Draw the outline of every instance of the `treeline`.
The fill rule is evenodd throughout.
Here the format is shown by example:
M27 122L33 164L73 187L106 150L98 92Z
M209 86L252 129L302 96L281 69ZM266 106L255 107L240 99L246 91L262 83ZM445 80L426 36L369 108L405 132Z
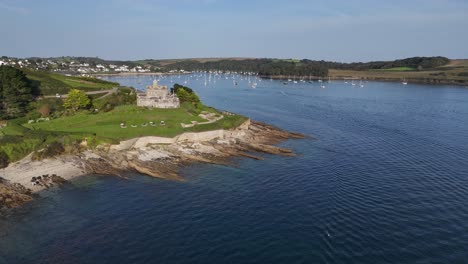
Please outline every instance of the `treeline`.
M365 62L347 63L329 62L323 61L323 65L328 68L331 69L356 70L368 70L389 69L394 68L405 67L414 68L415 70L419 70L430 69L445 65L450 62L449 58L437 56L439 57L414 57L403 59L391 61L379 61Z
M328 70L320 61L310 61L304 60L300 61L269 59L254 59L232 60L225 59L223 60L202 62L194 60L188 60L176 62L165 66L166 70L181 70L181 69L189 71L208 71L213 70L243 72L252 72L267 76L278 75L291 75L310 76L308 75L317 76L325 76L328 74Z
M9 66L0 66L0 119L11 119L23 116L27 113L29 104L33 97L33 91L31 83L24 73L20 70Z
M380 70L402 67L412 68L418 70L430 69L445 65L450 61L447 57L413 57L404 59L391 61L379 61L351 63L343 63L327 61L318 61L305 59L301 60L260 59L245 59L239 60L227 59L215 61L209 61L203 62L195 60L184 60L175 62L164 66L166 70L206 71L214 70L244 72L254 72L264 76L319 76L328 76L328 69L359 70Z
M151 59L136 61L118 61L106 60L95 57L67 57L45 58L30 58L28 59L37 62L50 59L61 62L67 62L74 61L80 63L88 63L92 66L103 63L119 65L127 65L131 67L145 65L154 67L159 71L181 70L192 71L213 71L218 70L222 71L251 72L266 76L276 76L280 75L287 76L328 76L328 69L357 70L383 70L387 69L405 67L417 70L431 69L445 65L451 61L445 57L437 56L439 57L413 57L404 59L389 61L376 61L366 62L344 63L320 60L311 60L307 59L299 60L270 59L266 58L262 59L225 59L202 61L194 59L180 60L151 60Z

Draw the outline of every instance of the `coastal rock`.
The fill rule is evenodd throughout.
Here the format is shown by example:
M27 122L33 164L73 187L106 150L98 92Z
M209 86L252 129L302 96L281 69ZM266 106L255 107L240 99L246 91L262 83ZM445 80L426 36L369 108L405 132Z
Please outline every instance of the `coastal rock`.
M0 210L2 210L16 207L21 205L32 200L32 194L31 190L26 188L20 184L16 183L11 183L7 181L0 177Z
M149 137L143 137L123 141L117 145L100 146L92 150L90 149L75 155L66 155L47 160L33 161L28 157L0 171L7 179L15 184L0 182L0 207L15 207L31 200L31 191L22 186L32 185L32 191L36 192L57 185L64 184L68 180L79 175L94 174L113 175L121 177L127 171L133 171L153 177L170 180L181 181L185 180L178 174L181 167L196 163L205 163L231 166L230 157L244 157L258 160L262 160L266 158L265 154L288 156L296 156L292 150L273 145L289 139L300 139L306 136L301 134L288 132L264 123L248 120L234 130L216 130L196 133L192 132L182 134L173 138ZM32 177L38 175L52 175L46 178L42 177L33 182ZM262 153L260 156L254 153ZM57 176L59 174L64 177Z

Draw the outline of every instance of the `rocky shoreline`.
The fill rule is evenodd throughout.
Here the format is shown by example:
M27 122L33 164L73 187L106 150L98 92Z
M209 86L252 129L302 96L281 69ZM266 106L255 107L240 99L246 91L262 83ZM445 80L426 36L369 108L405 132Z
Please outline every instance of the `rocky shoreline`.
M185 133L174 138L144 137L123 141L118 145L102 145L94 149L90 149L75 155L65 155L50 159L39 161L32 161L29 156L0 170L0 209L11 208L21 205L33 199L32 194L61 184L77 176L93 174L100 174L121 176L127 171L135 171L146 175L163 179L181 181L185 180L177 173L184 166L196 163L205 163L231 165L230 158L235 157L244 157L259 160L264 159L254 153L265 153L286 156L296 156L292 150L275 146L274 145L289 139L301 139L307 136L297 133L288 132L267 124L248 120L236 129L230 130L221 130L193 133ZM37 177L42 175L41 180L37 183ZM47 182L43 181L46 174Z

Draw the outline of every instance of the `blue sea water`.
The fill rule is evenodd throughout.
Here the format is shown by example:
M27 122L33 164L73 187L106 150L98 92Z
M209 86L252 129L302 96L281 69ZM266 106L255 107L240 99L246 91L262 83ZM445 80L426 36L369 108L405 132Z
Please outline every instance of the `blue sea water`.
M0 219L0 263L402 263L468 263L468 89L462 87L372 82L365 83L364 87L352 86L341 81L331 81L324 90L316 83L284 84L280 81L262 80L254 90L237 75L238 85L234 85L230 75L214 77L205 85L203 76L198 80L175 76L162 79L163 84L188 81L187 85L195 89L205 103L220 109L236 112L286 129L314 136L303 140L289 140L280 145L296 150L298 157L264 156L266 160L235 159L236 166L194 165L181 170L186 182L165 181L130 173L128 179L95 175L80 178L53 193L46 195ZM153 76L109 77L115 81L140 88L151 83Z

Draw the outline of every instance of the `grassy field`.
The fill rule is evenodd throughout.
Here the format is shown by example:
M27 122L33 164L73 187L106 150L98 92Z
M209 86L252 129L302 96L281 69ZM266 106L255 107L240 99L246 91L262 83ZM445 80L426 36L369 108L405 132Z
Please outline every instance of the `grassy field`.
M413 71L417 69L410 67L393 67L395 68L382 69L370 70L373 71Z
M65 94L70 90L74 88L87 91L101 90L105 90L110 89L114 87L119 86L119 84L98 79L85 77L81 77L65 76L65 75L48 72L31 70L29 69L22 69L27 76L33 83L33 85L39 88L41 94L46 95L53 95L57 93L61 94Z
M345 78L351 78L375 80L401 80L405 79L410 82L441 83L468 84L468 60L452 60L449 64L436 68L428 70L409 70L412 68L395 68L383 70L358 71L354 70L342 70L330 69L329 72L330 77L338 79Z
M113 139L124 139L142 136L157 135L161 136L172 137L184 131L179 123L190 123L190 121L205 121L196 115L189 112L187 106L176 109L147 109L129 105L118 107L112 111L105 113L96 114L80 113L72 116L60 118L47 122L24 126L31 129L39 130L86 133L94 133L99 137ZM153 121L158 126L142 126L142 124L147 124ZM120 128L120 123L125 123L128 128ZM160 121L164 121L166 126L159 126ZM135 129L132 125L138 126Z
M91 134L94 133L101 138L115 140L120 140L143 136L147 136L154 135L166 137L172 137L186 131L202 131L221 128L229 128L242 123L245 119L238 116L232 118L228 117L212 124L202 125L186 129L182 128L181 123L189 123L193 121L201 122L206 121L198 116L194 107L185 102L182 107L177 109L148 109L130 105L117 107L115 110L105 113L96 114L80 113L72 116L60 118L47 122L32 124L24 124L26 128L37 130L68 132ZM207 110L211 112L217 112L214 109L206 107L202 110ZM243 120L239 124L231 122L238 119ZM149 125L149 121L158 124L155 126ZM125 124L126 128L120 128L121 122ZM165 125L160 125L160 121L164 121Z
M184 103L180 109L148 109L130 105L120 106L109 112L94 114L87 112L81 112L74 115L62 117L45 122L28 124L26 118L8 121L8 126L0 130L0 149L6 152L11 161L17 160L32 152L41 148L53 141L59 141L65 144L86 138L95 140L97 144L102 143L117 143L122 140L145 136L155 136L172 137L185 132L196 132L220 129L228 129L239 126L247 119L240 115L228 116L214 123L187 128L182 128L181 123L190 123L190 121L207 121L197 116L200 111L218 112L213 108L202 106L197 109L189 103ZM120 123L125 123L127 128L121 128ZM157 126L151 126L148 122L154 122ZM160 125L161 121L165 121L165 125Z

